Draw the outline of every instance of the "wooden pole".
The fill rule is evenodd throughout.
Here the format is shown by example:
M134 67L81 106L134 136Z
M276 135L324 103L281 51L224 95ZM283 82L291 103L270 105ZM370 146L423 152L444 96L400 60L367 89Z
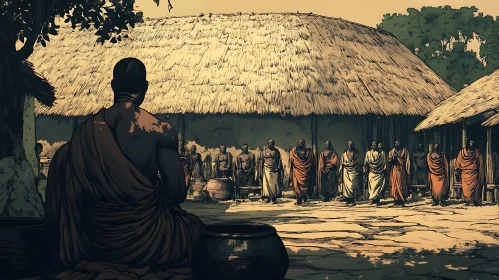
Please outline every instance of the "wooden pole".
M312 149L314 156L315 160L314 164L315 166L316 172L320 172L317 170L318 162L318 146L317 125L317 118L315 115L311 115L311 123L312 143ZM319 184L318 180L318 176L315 176L316 180L314 185L314 189L313 193L312 198L316 199L319 198L318 185Z
M378 122L378 118L379 117L375 116L373 118L374 122L373 120L373 140L371 141L374 141L378 143L379 142L377 138L377 133L378 127L377 129L378 125L377 127Z
M492 131L490 127L487 127L486 138L486 165L485 163L486 171L486 184L483 189L484 193L484 199L487 201L493 202L494 198L493 197L493 193L489 194L487 191L487 185L492 184L494 184L493 156L492 147Z
M467 125L465 121L463 121L462 126L462 148L465 148L467 144Z
M178 126L177 124L178 129L177 134L178 132L178 140L184 142L183 144L185 145L185 118L184 114L180 114L178 117Z
M78 119L79 117L78 116L74 116L73 118L72 116L73 124L73 131L77 131L75 130L77 129L79 124Z

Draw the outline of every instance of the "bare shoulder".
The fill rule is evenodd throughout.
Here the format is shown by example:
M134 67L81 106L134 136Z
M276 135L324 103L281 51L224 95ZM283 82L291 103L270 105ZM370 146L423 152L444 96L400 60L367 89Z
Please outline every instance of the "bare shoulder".
M153 136L157 138L160 146L167 147L172 146L176 148L178 141L178 136L175 130L169 122L159 120L154 115L143 109L141 109L139 113L139 117L137 118L139 126L144 130L148 132Z

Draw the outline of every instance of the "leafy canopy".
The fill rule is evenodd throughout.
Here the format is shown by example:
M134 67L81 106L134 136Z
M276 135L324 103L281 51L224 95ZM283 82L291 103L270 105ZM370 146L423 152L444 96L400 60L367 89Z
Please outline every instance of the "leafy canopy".
M460 90L480 78L489 74L499 67L499 21L490 16L485 16L475 7L463 7L455 10L449 6L442 7L424 7L420 10L412 8L407 9L408 14L386 14L378 28L389 32L418 55L429 67L456 89ZM474 40L479 40L479 56L474 51L470 51L466 48Z
M136 23L142 22L142 12L134 12L134 6L135 0L33 0L26 1L21 0L3 0L0 6L0 15L3 25L8 23L9 29L8 33L15 34L16 39L11 43L15 44L18 39L24 45L22 50L21 60L26 59L32 52L33 45L37 42L44 46L50 41L50 36L59 34L57 30L61 27L55 23L57 17L64 18L66 23L71 24L72 28L88 29L92 27L96 29L97 42L103 43L107 41L114 43L121 40L121 34L134 27ZM168 1L168 10L173 8L169 0ZM159 7L159 0L153 0L154 1ZM126 33L123 37L127 37Z

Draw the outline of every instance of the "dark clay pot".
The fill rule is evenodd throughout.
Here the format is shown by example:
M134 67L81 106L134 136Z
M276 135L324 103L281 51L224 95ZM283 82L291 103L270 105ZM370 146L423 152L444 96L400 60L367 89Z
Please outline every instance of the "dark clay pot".
M47 260L46 256L44 234L44 219L40 218L0 218L0 279L20 279L40 276Z
M289 258L285 247L274 227L265 224L247 223L241 224L233 223L231 224L218 224L208 225L202 230L200 238L195 247L192 267L193 273L197 280L209 280L213 279L222 280L283 280L286 274L289 266Z
M234 189L232 180L229 178L213 178L208 181L208 182L205 188L205 190L209 193L210 197L212 200L221 201L229 200L233 199Z

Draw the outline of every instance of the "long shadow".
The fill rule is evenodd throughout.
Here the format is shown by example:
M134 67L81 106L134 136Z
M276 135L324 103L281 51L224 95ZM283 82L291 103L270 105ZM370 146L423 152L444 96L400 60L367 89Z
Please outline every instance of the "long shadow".
M288 250L290 265L286 279L292 280L311 279L438 279L499 279L499 246L495 245L475 243L474 248L464 251L458 248L436 251L425 250L417 251L412 248L406 248L394 253L386 253L375 259L361 255L352 256L346 252L349 248L333 249L327 249L319 247L312 247L312 243L320 244L320 242L307 242L302 245L289 246ZM206 207L198 209L190 209L192 213L198 214L205 223L228 222L252 222L273 224L286 223L302 220L298 223L306 227L308 223L319 223L326 222L324 218L307 216L302 218L299 214L308 211L307 207L297 207L295 216L292 209L284 209L263 207L259 209L249 211L245 210L232 213L226 211L235 204L227 204L214 203L207 206L214 211L211 215L206 215ZM381 244L379 251L384 251Z
M384 254L377 261L361 255L351 256L340 250L317 249L309 248L296 251L288 249L290 264L286 279L397 279L499 279L499 246L489 246L477 243L475 248L467 251L461 252L454 248L437 252L425 250L418 252L410 248L404 249L392 254Z

